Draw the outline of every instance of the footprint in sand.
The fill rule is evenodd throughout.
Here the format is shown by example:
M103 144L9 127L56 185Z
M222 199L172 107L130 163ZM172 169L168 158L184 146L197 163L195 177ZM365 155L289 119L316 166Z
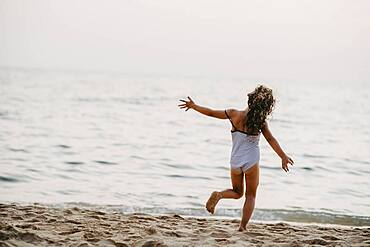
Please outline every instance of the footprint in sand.
M150 241L146 241L143 245L140 246L145 247L162 247L166 246L166 245L159 241L155 240L148 240Z
M99 240L96 244L99 246L109 246L124 247L128 247L128 245L120 242L117 242L111 239L102 239L104 240Z
M68 231L60 232L59 235L68 235L73 234L79 232L81 232L81 230L80 230L76 228L77 229L72 229Z
M215 241L218 242L222 242L224 244L230 244L230 241L228 239L224 238L215 238Z
M340 239L334 236L326 235L327 236L322 236L323 239L328 240L337 241L335 240L340 240Z
M148 234L152 235L157 233L157 230L153 227L149 227L145 228L145 230Z
M302 243L313 245L327 245L330 243L328 242L323 239L319 238L314 238L316 239L311 239L303 240Z
M230 234L225 231L221 230L216 230L218 231L214 231L209 235L216 238L230 238L231 236Z
M168 231L164 233L165 235L170 236L174 236L180 238L178 237L182 237L182 236L179 232L173 231Z

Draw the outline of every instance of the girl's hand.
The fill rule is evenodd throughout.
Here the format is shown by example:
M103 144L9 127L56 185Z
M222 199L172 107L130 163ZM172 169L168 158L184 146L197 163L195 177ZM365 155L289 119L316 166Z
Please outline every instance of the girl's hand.
M285 155L282 159L282 169L287 172L289 171L288 164L288 163L292 165L294 164L294 162L289 156Z
M184 103L177 105L181 108L180 109L186 108L185 111L190 110L188 109L194 108L195 104L193 100L188 96L189 97L187 97L189 101L184 100L180 99L181 102L185 102Z

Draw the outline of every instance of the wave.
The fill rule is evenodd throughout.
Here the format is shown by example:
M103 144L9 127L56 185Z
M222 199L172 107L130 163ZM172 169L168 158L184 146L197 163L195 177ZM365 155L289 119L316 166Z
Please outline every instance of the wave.
M370 216L344 214L332 212L310 211L299 209L260 209L256 208L253 214L252 220L263 222L284 222L299 223L322 224L328 224L348 226L370 226ZM96 205L85 203L65 203L53 205L53 206L62 207L80 207L100 210L103 211L112 211L127 214L134 213L157 214L176 214L185 216L202 217L210 217L209 213L202 207L186 208L147 207L143 207L119 205ZM231 208L219 208L216 212L215 216L233 218L239 218L241 214L241 209Z

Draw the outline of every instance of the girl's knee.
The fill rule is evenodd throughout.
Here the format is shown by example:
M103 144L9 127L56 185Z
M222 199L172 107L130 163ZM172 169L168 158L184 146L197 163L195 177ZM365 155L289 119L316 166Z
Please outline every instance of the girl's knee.
M246 197L251 197L255 198L257 193L258 183L256 183L256 184L252 186L248 186L245 193L245 197L248 198Z
M237 197L234 199L240 199L243 195L243 193L237 193Z
M246 199L249 199L247 198L251 199L255 199L256 195L256 192L248 192L248 190L245 194Z
M235 198L236 199L240 199L243 195L244 194L243 190L233 189L236 194L237 194Z

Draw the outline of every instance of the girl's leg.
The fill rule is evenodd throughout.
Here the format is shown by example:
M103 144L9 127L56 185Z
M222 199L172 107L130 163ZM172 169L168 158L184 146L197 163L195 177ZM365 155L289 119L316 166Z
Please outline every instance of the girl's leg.
M211 195L207 202L206 207L209 212L213 214L216 206L219 200L223 198L229 198L238 199L242 197L244 189L243 182L244 173L238 170L231 169L231 178L233 189L227 189L223 191L220 192L214 191Z
M220 192L220 193L223 199L224 198L238 199L242 197L244 192L244 183L243 179L244 175L241 169L231 169L231 175L232 189L227 189L223 191Z
M250 219L254 209L257 189L259 182L259 166L260 165L256 164L245 172L246 186L245 201L243 209L243 213L242 218L239 230L243 232L246 228L246 226Z

